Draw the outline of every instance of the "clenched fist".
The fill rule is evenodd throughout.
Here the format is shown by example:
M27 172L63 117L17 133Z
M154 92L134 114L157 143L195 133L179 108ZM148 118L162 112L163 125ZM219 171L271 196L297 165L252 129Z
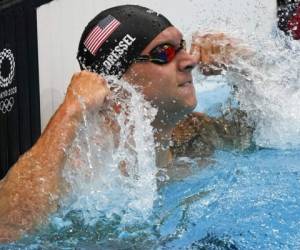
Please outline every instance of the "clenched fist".
M191 53L197 58L199 69L204 75L214 75L219 74L231 64L233 60L236 56L248 56L250 53L250 49L246 48L239 39L232 38L222 33L210 34L206 34L194 33L192 40Z
M99 109L102 107L106 97L108 96L110 92L106 80L101 76L95 73L87 71L83 71L74 74L68 87L67 92L65 99L65 102L68 102L70 106L75 106L81 110L84 109L88 111Z

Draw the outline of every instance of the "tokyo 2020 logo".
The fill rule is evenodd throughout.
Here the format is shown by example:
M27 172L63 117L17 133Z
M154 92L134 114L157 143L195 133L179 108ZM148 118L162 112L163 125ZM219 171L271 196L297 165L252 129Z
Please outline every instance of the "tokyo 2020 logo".
M1 101L0 102L0 111L4 114L10 112L12 110L14 103L14 98L12 97L5 99Z
M0 53L0 87L4 88L5 87L9 86L12 82L15 75L15 61L14 56L11 50L9 49L3 49ZM8 69L5 69L4 67L5 63L8 67Z
M15 59L13 54L11 50L4 48L0 53L0 113L5 114L11 111L13 108L15 101L14 97L10 95L14 95L17 91L17 87L12 87L12 88L1 91L1 88L7 88L13 81L15 74Z

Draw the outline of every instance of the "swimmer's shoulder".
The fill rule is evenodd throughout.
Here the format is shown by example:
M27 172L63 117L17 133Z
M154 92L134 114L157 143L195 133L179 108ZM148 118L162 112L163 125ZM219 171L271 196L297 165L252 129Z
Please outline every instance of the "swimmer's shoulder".
M189 114L186 117L178 123L173 131L173 139L179 142L186 142L190 140L192 138L197 135L203 130L206 125L213 122L211 118L205 114L200 112L194 112Z
M206 156L211 154L216 148L221 149L234 149L243 150L249 148L252 144L253 127L248 125L245 119L245 113L237 110L232 112L230 118L223 116L219 118L210 117L204 113L198 112L194 112L186 116L186 118L179 122L173 131L172 140L173 143L172 148L173 154L178 155Z
M207 140L207 132L211 132L209 128L214 124L214 119L201 112L194 112L189 114L182 120L177 124L173 131L172 138L172 145L171 149L176 156L188 156L193 155L191 156L210 155L214 148L213 144Z

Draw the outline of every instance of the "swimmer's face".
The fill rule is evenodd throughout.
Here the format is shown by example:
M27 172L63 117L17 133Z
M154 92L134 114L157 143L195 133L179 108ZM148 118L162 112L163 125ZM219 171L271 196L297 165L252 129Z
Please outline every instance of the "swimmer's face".
M131 83L140 86L146 98L154 104L158 109L158 116L162 116L165 118L169 118L174 120L180 118L184 115L191 112L195 107L197 103L191 71L195 67L196 63L195 59L184 49L180 49L177 53L173 60L166 64L156 64L152 62L137 62L132 64L131 66L123 76L123 78ZM169 27L162 32L143 50L142 55L149 55L150 51L162 44L170 44L178 48L179 48L182 38L182 34L174 27Z

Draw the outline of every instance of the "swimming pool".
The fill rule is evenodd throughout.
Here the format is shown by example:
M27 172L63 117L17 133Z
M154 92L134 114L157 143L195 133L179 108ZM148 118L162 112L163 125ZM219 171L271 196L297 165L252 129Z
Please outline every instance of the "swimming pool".
M209 158L179 158L173 168L169 170L160 169L155 171L156 178L153 178L153 152L141 152L136 161L143 162L146 167L132 170L139 177L128 180L110 171L102 169L100 181L94 167L91 172L95 173L95 177L88 176L89 183L84 182L86 175L77 175L73 172L65 174L73 186L76 199L63 203L61 211L51 217L51 222L34 235L26 236L17 243L1 246L1 249L175 249L300 249L300 179L299 122L300 116L295 110L299 100L299 60L294 54L298 49L280 45L267 41L268 46L274 45L273 53L262 52L264 68L260 68L265 74L252 75L256 82L240 82L235 97L238 103L249 115L257 127L255 138L258 147L248 151L217 151ZM227 98L231 93L231 88L221 79L213 79L198 87L199 109L204 110L213 115L217 115L219 108L227 104ZM149 133L149 118L146 125L139 128L143 135L141 145L147 141L147 146L153 146ZM117 160L108 151L104 152L107 157L104 162ZM87 155L85 161L88 165L99 158L91 158ZM94 149L86 142L87 152L91 153ZM132 115L137 121L141 112ZM63 204L71 204L71 208L64 208ZM138 112L140 106L134 106ZM110 145L104 145L107 150ZM74 178L79 177L78 183ZM145 109L152 112L151 108Z
M299 237L300 209L300 175L299 166L300 156L299 151L262 149L258 151L244 154L218 151L214 156L214 162L203 168L199 168L196 162L190 161L188 165L189 176L183 179L174 180L161 188L158 199L154 207L154 213L149 221L136 225L122 226L120 217L116 216L110 219L102 218L93 226L87 226L74 214L67 215L60 229L53 225L39 236L34 238L30 237L15 245L15 249L26 246L30 249L169 249L299 249L300 245ZM6 248L11 249L12 245Z

